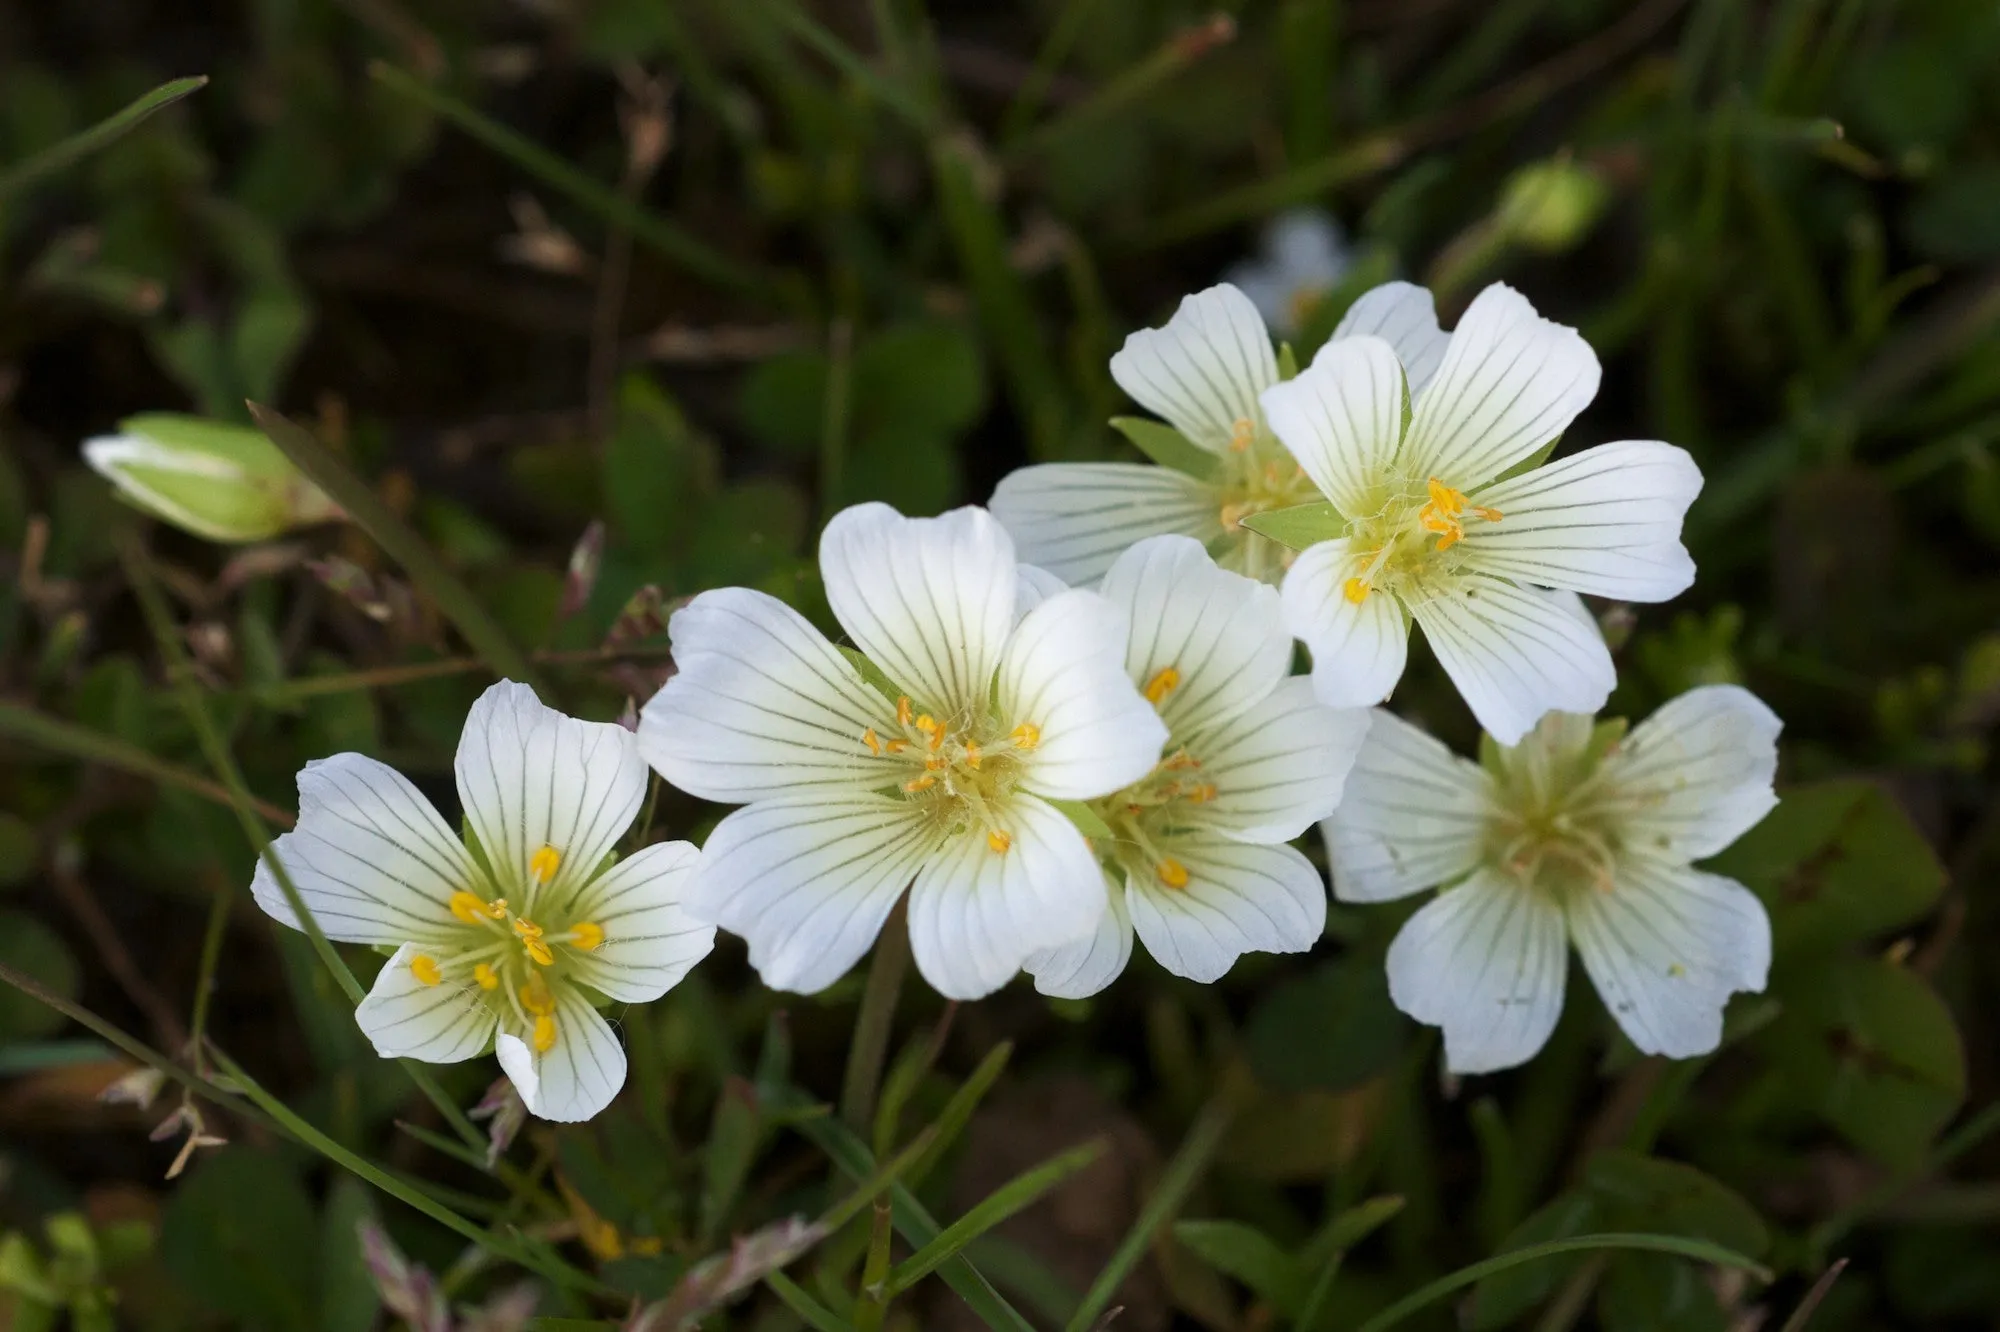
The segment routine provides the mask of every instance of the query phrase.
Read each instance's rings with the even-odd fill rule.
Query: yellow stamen
[[[934,752],[940,749],[945,737],[945,728],[928,714],[918,716],[914,722],[915,729],[927,736],[927,748]]]
[[[538,1052],[545,1053],[553,1049],[557,1042],[557,1029],[554,1017],[545,1015],[536,1017],[533,1030],[533,1045]]]
[[[552,1015],[556,1010],[552,991],[539,974],[531,974],[529,980],[519,987],[518,993],[523,1007],[528,1013],[543,1016]]]
[[[539,884],[545,884],[552,880],[560,867],[561,853],[551,845],[545,845],[533,854],[529,863],[529,872],[534,881]]]
[[[483,962],[476,965],[473,972],[474,978],[482,989],[490,991],[497,989],[499,982],[498,975],[489,964]]]
[[[586,921],[574,925],[570,932],[570,941],[573,946],[583,951],[594,951],[605,942],[605,932],[601,926],[593,922]]]
[[[1225,532],[1235,532],[1243,518],[1257,511],[1258,505],[1250,502],[1234,502],[1221,507],[1219,514],[1219,523]]]
[[[1483,506],[1474,506],[1472,512],[1485,521],[1498,522],[1502,520],[1505,515],[1499,510]]]
[[[485,915],[485,904],[472,893],[460,891],[454,893],[449,900],[449,909],[456,918],[467,924],[479,924]]]
[[[1359,577],[1353,577],[1346,580],[1343,589],[1343,594],[1346,600],[1353,604],[1359,605],[1364,602],[1372,589],[1369,584]]]
[[[524,940],[540,938],[544,932],[542,927],[525,917],[518,917],[512,923],[512,928],[517,935]]]
[[[1255,424],[1250,418],[1239,418],[1233,423],[1232,431],[1228,446],[1232,452],[1243,452],[1249,448],[1255,437]]]
[[[1190,755],[1184,750],[1180,750],[1161,764],[1162,770],[1182,770],[1202,767],[1200,760]]]
[[[1004,854],[1010,849],[1012,842],[1011,835],[1004,831],[996,829],[989,831],[987,839],[990,849],[997,854]]]
[[[435,986],[441,983],[442,977],[439,965],[435,959],[427,955],[420,954],[412,957],[409,964],[412,974],[424,986]]]
[[[936,772],[943,771],[947,766],[946,761],[941,757],[935,755],[926,759],[924,765],[927,771]]]
[[[908,748],[908,741],[896,738],[892,738],[885,741],[885,749],[890,754],[899,754]]]
[[[1010,734],[1010,739],[1015,748],[1024,751],[1032,751],[1039,745],[1041,734],[1039,726],[1030,722],[1024,722],[1016,727]]]
[[[881,742],[875,730],[871,727],[866,729],[862,738],[864,743],[873,754],[880,756],[883,751]]]
[[[1156,866],[1157,877],[1165,885],[1174,889],[1184,889],[1190,881],[1189,871],[1181,862],[1170,857],[1161,860]]]
[[[542,966],[552,965],[554,959],[552,951],[546,943],[540,938],[524,939],[524,947],[533,961]]]
[[[897,707],[897,719],[900,726],[908,727],[912,724],[913,712],[911,701],[906,695],[898,698]]]
[[[903,783],[901,788],[904,792],[912,794],[918,793],[928,789],[936,784],[937,778],[931,774],[927,773],[917,778]]]
[[[1214,800],[1218,794],[1217,787],[1212,783],[1200,783],[1187,793],[1189,799],[1199,803],[1203,803]]]
[[[1147,701],[1157,706],[1170,693],[1177,688],[1182,678],[1176,667],[1168,666],[1155,673],[1144,687],[1143,693]]]
[[[980,769],[982,757],[981,752],[977,744],[968,742],[964,747],[963,760],[967,766],[975,770]]]
[[[1438,478],[1433,477],[1428,480],[1427,487],[1431,505],[1446,515],[1455,517],[1465,509],[1466,498],[1462,492],[1444,485]]]

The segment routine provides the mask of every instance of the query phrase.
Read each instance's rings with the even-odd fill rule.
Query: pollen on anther
[[[496,972],[489,964],[483,962],[476,965],[473,970],[473,978],[482,989],[490,991],[497,989],[499,982],[499,978]]]
[[[897,707],[897,718],[899,725],[906,727],[911,725],[914,714],[911,701],[906,695],[898,698]]]
[[[1233,452],[1242,452],[1249,448],[1255,437],[1255,424],[1250,418],[1239,418],[1233,423],[1229,447]]]
[[[990,849],[997,854],[1004,854],[1009,850],[1012,844],[1011,835],[1003,830],[995,829],[988,832],[987,841]]]
[[[1156,874],[1161,883],[1173,889],[1184,889],[1190,881],[1190,874],[1186,867],[1176,859],[1169,857],[1160,861],[1156,866]]]
[[[936,784],[937,778],[928,772],[916,778],[905,782],[900,787],[905,793],[916,794],[928,789]]]
[[[1032,751],[1039,745],[1041,734],[1039,726],[1031,722],[1023,722],[1010,733],[1010,739],[1015,748],[1024,751]]]
[[[531,878],[538,884],[545,884],[552,880],[560,867],[561,854],[554,846],[545,844],[532,855],[528,867]]]
[[[981,767],[982,757],[981,750],[977,744],[968,742],[964,745],[963,760],[968,767],[977,770]]]
[[[459,891],[452,894],[448,904],[451,914],[463,923],[474,925],[480,924],[489,915],[487,904],[475,895],[466,891]]]
[[[1371,590],[1370,585],[1360,577],[1352,577],[1346,580],[1343,589],[1343,595],[1348,602],[1357,605],[1361,604],[1365,601]]]
[[[873,754],[880,756],[883,752],[882,744],[875,730],[871,727],[866,729],[862,738],[864,743]]]
[[[553,1015],[555,1011],[554,997],[547,985],[539,975],[531,975],[530,979],[519,988],[519,997],[523,1007],[528,1013],[541,1016]]]
[[[536,1017],[533,1030],[533,1046],[539,1053],[546,1053],[554,1048],[557,1042],[557,1029],[555,1018],[545,1015]]]
[[[572,925],[569,938],[570,943],[577,948],[587,952],[594,951],[604,943],[606,935],[603,928],[594,922],[586,921]]]
[[[439,965],[435,959],[427,955],[420,954],[412,957],[409,964],[412,975],[424,986],[435,986],[441,983],[442,977]]]
[[[1157,706],[1169,694],[1179,686],[1181,675],[1175,667],[1168,666],[1155,673],[1144,687],[1143,693],[1147,701]]]

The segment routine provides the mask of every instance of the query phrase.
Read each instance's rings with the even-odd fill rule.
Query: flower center
[[[1003,734],[995,723],[979,717],[958,726],[917,710],[907,695],[898,698],[894,727],[867,728],[860,741],[873,755],[893,758],[908,768],[908,775],[896,784],[906,799],[922,804],[947,835],[957,835],[977,826],[984,829],[988,847],[995,855],[1008,853],[1013,837],[1002,825],[998,812],[1020,777],[1019,756],[1040,746],[1042,730],[1033,722],[1023,722]]]
[[[1162,885],[1177,890],[1186,888],[1191,876],[1185,865],[1164,847],[1171,834],[1187,824],[1187,816],[1217,797],[1217,787],[1201,774],[1202,763],[1182,746],[1163,758],[1142,781],[1094,803],[1092,808],[1113,832],[1118,856],[1134,873],[1149,873]],[[1154,672],[1141,691],[1156,708],[1183,682],[1178,668],[1170,665]]]
[[[1349,602],[1359,605],[1377,588],[1385,587],[1396,593],[1415,592],[1428,579],[1447,576],[1457,568],[1457,559],[1446,554],[1466,537],[1465,523],[1470,520],[1498,523],[1504,516],[1497,509],[1469,504],[1466,495],[1432,476],[1422,497],[1402,494],[1384,504],[1377,513],[1354,521],[1349,539],[1362,564],[1345,582],[1342,591]]]
[[[1488,825],[1489,863],[1497,865],[1523,887],[1560,902],[1586,892],[1608,893],[1613,889],[1618,840],[1606,821],[1587,808],[1572,808],[1566,804],[1544,805],[1528,804],[1495,816]]]

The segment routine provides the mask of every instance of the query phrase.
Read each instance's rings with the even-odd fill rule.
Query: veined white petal
[[[1027,958],[1022,967],[1034,977],[1037,992],[1051,997],[1077,999],[1087,998],[1107,988],[1127,967],[1132,949],[1133,929],[1122,884],[1106,881],[1107,906],[1093,932],[1073,942],[1036,952]]]
[[[1650,856],[1683,863],[1717,854],[1759,822],[1778,802],[1772,787],[1777,767],[1777,737],[1783,724],[1769,708],[1748,691],[1730,684],[1695,688],[1670,701],[1634,729],[1604,761],[1599,774],[1607,798],[1622,812],[1625,841]]]
[[[592,922],[604,930],[604,942],[589,954],[566,949],[576,975],[607,996],[625,1002],[647,1002],[658,998],[675,985],[713,948],[714,925],[692,919],[683,903],[701,853],[691,843],[674,841],[652,844],[627,857],[582,886],[563,914],[566,920]]]
[[[772,596],[750,589],[728,588],[703,593],[673,615],[669,627],[677,671],[642,711],[637,746],[647,762],[676,787],[706,799],[732,803],[832,789],[868,789],[890,783],[897,765],[870,752],[862,740],[869,728],[884,726],[894,709],[804,617]]]
[[[1043,602],[1025,617],[1008,644],[999,674],[996,698],[1000,716],[1011,725],[1032,725],[1040,734],[1035,748],[1021,756],[1024,788],[1055,799],[1090,799],[1113,792],[1145,776],[1157,760],[1168,730],[1123,670],[1124,622],[1118,610],[1096,593],[1070,589]]]
[[[356,1021],[379,1055],[385,1058],[406,1057],[437,1064],[458,1062],[481,1054],[493,1038],[497,1018],[480,999],[480,991],[463,975],[432,985],[423,984],[412,971],[412,959],[428,954],[425,946],[407,942],[384,964],[369,992],[355,1011]]]
[[[1104,876],[1086,841],[1066,816],[1036,797],[1019,795],[995,814],[1010,843],[1004,851],[994,850],[986,832],[976,827],[951,840],[919,873],[911,891],[908,915],[911,945],[918,970],[941,995],[954,1000],[976,1000],[1002,987],[1033,955],[1090,934],[1107,908]]]
[[[1539,317],[1527,299],[1503,283],[1488,286],[1471,304],[1453,332],[1443,362],[1416,407],[1403,455],[1414,477],[1438,477],[1446,484],[1464,491],[1485,483],[1563,433],[1596,394],[1601,371],[1595,354],[1575,330]]]
[[[966,715],[984,704],[1015,614],[1018,576],[1014,543],[999,523],[986,511],[967,506],[934,518],[906,518],[884,503],[867,503],[843,509],[824,527],[820,544],[820,563],[829,605],[858,648],[925,710],[943,719]]]
[[[561,856],[553,878],[525,897],[549,894],[560,898],[593,873],[634,819],[646,793],[647,770],[632,733],[615,724],[581,721],[543,705],[529,686],[505,680],[484,691],[468,714],[453,767],[465,815],[503,895],[511,897],[535,881],[530,862],[545,845]]]
[[[513,1022],[503,1024],[495,1043],[496,1056],[532,1115],[554,1122],[581,1122],[592,1118],[610,1104],[626,1080],[627,1062],[620,1042],[605,1019],[571,985],[558,983],[551,986],[556,1006],[556,1042],[546,1053],[533,1049],[531,1032],[516,1030]]]
[[[1018,583],[1015,612],[1016,623],[1044,601],[1068,588],[1067,584],[1053,573],[1030,564],[1022,563],[1017,566]]]
[[[1386,902],[1469,874],[1479,861],[1486,820],[1495,799],[1492,780],[1478,765],[1456,756],[1441,742],[1383,709],[1371,712],[1369,729],[1337,810],[1323,825],[1335,895],[1345,902]]]
[[[1290,671],[1293,639],[1284,627],[1277,589],[1218,567],[1199,543],[1185,537],[1159,536],[1135,544],[1112,566],[1101,587],[1102,595],[1121,612],[1130,631],[1124,649],[1124,666],[1133,683],[1162,692],[1155,705],[1171,733],[1185,737],[1238,716],[1266,697]]]
[[[1371,289],[1354,302],[1330,336],[1336,340],[1370,335],[1389,343],[1401,364],[1413,399],[1424,391],[1444,359],[1450,340],[1438,325],[1432,293],[1423,287],[1394,280]]]
[[[309,762],[298,778],[300,817],[296,828],[278,838],[271,847],[324,934],[332,940],[381,944],[450,939],[460,927],[447,906],[454,891],[484,889],[486,878],[437,812],[410,782],[384,763],[353,752]],[[269,865],[260,858],[252,882],[253,897],[268,915],[297,930],[302,928]]]
[[[1227,449],[1240,421],[1257,422],[1259,392],[1277,380],[1277,366],[1269,335],[1254,305],[1242,292],[1225,283],[1185,297],[1165,327],[1134,331],[1110,361],[1111,376],[1130,397],[1171,424],[1197,446],[1217,454]]]
[[[991,510],[1013,537],[1021,560],[1050,571],[1071,585],[1086,585],[1102,577],[1120,552],[1137,540],[1164,533],[1184,535],[1206,544],[1221,538],[1220,497],[1211,485],[1176,469],[1149,464],[1117,463],[1052,463],[1018,468],[1001,480],[990,501]]]
[[[1322,703],[1335,708],[1366,707],[1385,700],[1402,676],[1407,660],[1408,623],[1399,599],[1381,590],[1370,591],[1358,604],[1344,594],[1347,581],[1361,572],[1364,561],[1352,551],[1350,540],[1343,538],[1319,543],[1301,554],[1287,573],[1280,592],[1285,625],[1311,651],[1313,689]]]
[[[1547,710],[1593,714],[1603,707],[1615,682],[1615,669],[1601,636],[1546,594],[1474,572],[1461,577],[1455,585],[1412,608],[1437,658],[1485,730],[1503,745],[1515,745]]]
[[[814,993],[838,980],[870,948],[895,902],[937,845],[937,836],[920,809],[899,798],[859,792],[803,800],[778,800],[748,805],[727,815],[710,834],[684,906],[691,918],[714,922],[747,940],[750,962],[770,989]]]
[[[1389,344],[1371,335],[1326,342],[1310,366],[1293,379],[1266,389],[1262,401],[1271,429],[1337,510],[1350,519],[1365,516],[1378,506],[1403,438],[1405,394],[1403,370]]]
[[[1579,893],[1568,906],[1569,929],[1586,968],[1610,1012],[1636,1047],[1647,1053],[1683,1059],[1715,1050],[1721,1039],[1723,1010],[1731,993],[1764,989],[1772,949],[1768,915],[1756,897],[1735,880],[1634,856],[1617,868],[1611,891]]]
[[[1510,1068],[1531,1058],[1546,1042],[1560,1016],[1566,979],[1567,947],[1562,913],[1546,899],[1484,870],[1460,886],[1445,891],[1410,918],[1391,945],[1386,960],[1391,999],[1412,1018],[1443,1029],[1448,1069],[1464,1075]]]
[[[1172,973],[1206,984],[1217,980],[1246,952],[1294,953],[1310,950],[1324,931],[1327,892],[1318,870],[1300,852],[1289,846],[1251,846],[1193,833],[1173,840],[1166,847],[1189,874],[1185,887],[1168,887],[1154,874],[1131,873],[1126,885],[1134,929],[1150,954]]]
[[[1678,447],[1654,441],[1626,441],[1598,446],[1476,492],[1472,502],[1502,513],[1500,521],[1472,523],[1466,528],[1465,560],[1478,570],[1537,584],[1637,602],[1666,601],[1693,583],[1694,564],[1680,538],[1683,517],[1702,486],[1702,475],[1690,456]]]
[[[1331,709],[1318,702],[1309,680],[1296,677],[1284,680],[1259,704],[1232,720],[1190,738],[1186,746],[1203,766],[1193,776],[1215,788],[1215,797],[1199,806],[1201,825],[1231,840],[1249,843],[1278,843],[1292,840],[1334,811],[1371,723],[1368,709]]]

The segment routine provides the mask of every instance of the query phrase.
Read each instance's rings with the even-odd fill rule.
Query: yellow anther
[[[470,892],[459,891],[452,894],[448,904],[452,915],[466,924],[475,925],[479,924],[489,915],[486,903]]]
[[[975,743],[967,742],[964,747],[963,761],[970,768],[977,770],[981,767],[982,755],[979,746]]]
[[[1482,506],[1474,506],[1472,512],[1483,520],[1490,522],[1500,522],[1504,516],[1502,512],[1493,508]]]
[[[1016,727],[1010,734],[1010,739],[1015,748],[1024,751],[1032,751],[1039,745],[1041,734],[1039,726],[1030,722],[1024,722]]]
[[[936,752],[941,746],[945,737],[945,728],[927,713],[917,717],[914,723],[915,729],[927,736],[927,748]]]
[[[873,754],[880,756],[883,752],[882,744],[875,730],[871,726],[864,733],[862,738],[864,743]]]
[[[1432,476],[1426,485],[1432,506],[1445,515],[1455,517],[1463,511],[1466,505],[1466,496],[1461,492],[1445,485],[1438,479]]]
[[[545,1053],[553,1049],[557,1042],[557,1026],[553,1016],[544,1015],[536,1017],[533,1030],[533,1045],[538,1052]]]
[[[553,954],[547,943],[537,937],[523,940],[524,947],[533,961],[542,966],[548,966],[552,964],[554,959]]]
[[[1235,502],[1222,506],[1219,513],[1219,523],[1225,532],[1233,532],[1238,528],[1242,519],[1258,511],[1258,506],[1251,502]]]
[[[483,962],[476,965],[473,971],[474,979],[482,989],[490,991],[497,989],[500,982],[497,974],[489,964]]]
[[[1170,857],[1162,860],[1156,865],[1156,874],[1162,884],[1174,889],[1184,889],[1190,881],[1189,870],[1177,860]]]
[[[898,698],[897,707],[897,718],[899,725],[907,728],[912,724],[913,712],[911,701],[906,695]]]
[[[1250,418],[1239,418],[1233,423],[1229,445],[1230,450],[1239,453],[1248,449],[1255,438],[1255,424]]]
[[[605,942],[605,932],[601,926],[593,922],[586,921],[573,925],[569,936],[571,944],[582,951],[594,951]]]
[[[1002,830],[995,829],[988,832],[987,841],[990,848],[995,854],[1004,854],[1009,850],[1012,844],[1011,835]]]
[[[1346,580],[1343,589],[1343,594],[1346,600],[1353,604],[1359,605],[1365,601],[1371,590],[1370,584],[1358,577],[1353,577]]]
[[[517,935],[524,940],[539,939],[544,933],[542,927],[525,917],[518,917],[512,923],[512,928]]]
[[[529,980],[519,987],[518,994],[523,1007],[530,1014],[546,1016],[551,1015],[556,1011],[553,993],[543,979],[537,974],[531,974]]]
[[[1143,689],[1144,697],[1151,703],[1157,706],[1167,695],[1177,688],[1181,680],[1180,674],[1176,668],[1168,666],[1154,674]]]
[[[1187,798],[1193,801],[1203,803],[1214,800],[1218,793],[1217,787],[1212,783],[1200,783],[1187,793]]]
[[[947,763],[942,757],[933,755],[925,760],[924,765],[927,771],[934,772],[942,771],[947,767]]]
[[[420,954],[412,957],[409,964],[412,974],[424,986],[435,986],[441,983],[442,975],[438,962],[430,956]]]
[[[1160,765],[1163,770],[1175,771],[1198,768],[1202,766],[1200,760],[1189,754],[1184,749],[1178,751]]]
[[[901,788],[905,793],[915,794],[927,790],[936,784],[937,778],[931,774],[927,773],[917,778],[903,783]]]
[[[552,880],[560,867],[561,854],[554,846],[544,844],[531,858],[529,864],[529,872],[533,880],[539,884],[544,884]]]

